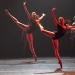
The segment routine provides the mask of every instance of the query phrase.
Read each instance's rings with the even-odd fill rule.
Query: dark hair
[[[70,23],[71,21],[72,20],[69,19],[65,20],[65,25]]]

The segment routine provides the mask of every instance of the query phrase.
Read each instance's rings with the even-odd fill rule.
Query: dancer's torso
[[[38,24],[37,26],[37,22],[32,19],[30,19],[29,24],[29,30],[26,31],[26,33],[34,33],[35,31],[35,30],[39,29]]]
[[[55,32],[55,37],[51,39],[54,39],[55,40],[60,38],[64,36],[66,32],[66,28],[63,28],[62,25],[58,25],[57,27],[58,31]],[[66,25],[65,27],[67,27]]]

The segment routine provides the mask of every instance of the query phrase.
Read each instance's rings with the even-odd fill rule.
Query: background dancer
[[[45,15],[43,13],[41,17],[37,17],[39,16],[34,12],[32,12],[31,16],[29,12],[30,11],[28,11],[26,6],[26,2],[24,2],[24,8],[29,20],[29,25],[24,24],[18,21],[15,17],[11,15],[9,11],[6,9],[5,12],[14,22],[14,23],[24,31],[26,32],[26,37],[28,41],[30,50],[32,54],[35,59],[36,62],[37,60],[37,56],[34,49],[33,44],[33,33],[36,32],[34,31],[40,27],[38,26],[36,21],[41,21],[44,17]]]

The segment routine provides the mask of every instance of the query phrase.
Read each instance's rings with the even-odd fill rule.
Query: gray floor
[[[60,67],[58,63],[56,62],[58,62],[56,58],[38,58],[38,61],[36,62],[35,63],[33,58],[28,59],[30,58],[26,59],[16,59],[4,60],[0,60],[0,75],[75,75],[75,58],[71,58],[67,57],[69,58],[62,58],[63,64],[63,68],[61,69],[59,69]]]

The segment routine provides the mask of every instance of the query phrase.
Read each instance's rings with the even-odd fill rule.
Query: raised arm
[[[29,20],[31,19],[31,16],[26,6],[26,2],[24,2],[24,9],[26,13]]]
[[[40,21],[47,15],[43,13],[41,17],[40,16],[39,21]]]
[[[58,22],[54,13],[54,12],[56,9],[57,8],[53,8],[51,11],[52,16],[54,20],[55,25],[57,26],[58,24]]]

